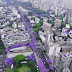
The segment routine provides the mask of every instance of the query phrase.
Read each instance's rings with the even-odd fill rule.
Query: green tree
[[[53,27],[55,23],[55,22],[50,23],[52,24],[51,27]]]
[[[31,69],[32,72],[37,72],[38,71],[36,67],[34,65]]]
[[[38,32],[39,30],[43,30],[42,29],[41,27],[37,27],[39,28],[34,28],[33,31]]]
[[[45,14],[44,17],[48,18],[47,14],[46,16]]]
[[[36,16],[39,18],[41,18],[41,16],[39,15]]]
[[[0,55],[3,51],[3,49],[0,49]]]
[[[40,19],[40,22],[39,23],[43,25],[43,23],[44,21]]]
[[[5,47],[1,39],[0,41],[0,52],[1,54],[4,49],[5,51]]]
[[[70,25],[71,30],[72,29],[72,25]]]
[[[41,27],[43,25],[41,23],[37,23],[37,24],[32,27],[34,28]]]
[[[14,72],[18,72],[18,69],[16,68],[15,67]]]
[[[27,64],[27,66],[32,67],[34,66],[34,63],[30,61],[28,61]]]
[[[47,51],[44,49],[43,52],[44,53]]]
[[[24,61],[25,60],[25,56],[23,55],[16,55],[18,56],[14,57],[14,61],[17,68],[18,67],[20,66],[20,62]]]
[[[62,23],[63,26],[66,26],[66,23]]]
[[[13,72],[9,67],[5,72]]]
[[[56,23],[54,22],[50,23],[53,25]]]
[[[38,40],[40,39],[38,34],[35,36],[37,41]]]
[[[69,37],[71,36],[67,35],[68,38],[71,38]]]
[[[12,24],[8,24],[9,27],[12,27]]]

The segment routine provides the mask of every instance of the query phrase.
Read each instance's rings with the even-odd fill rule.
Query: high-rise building
[[[72,65],[71,61],[72,63],[72,58],[70,57],[72,57],[71,53],[67,52],[61,52],[63,53],[59,53],[59,56],[55,58],[54,63],[54,67],[56,68],[57,72],[72,72],[71,65],[72,67],[71,63]]]

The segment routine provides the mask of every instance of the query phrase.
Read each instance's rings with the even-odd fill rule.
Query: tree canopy
[[[14,60],[16,67],[19,67],[20,63],[21,62],[25,60],[25,56],[23,55],[16,55],[18,56],[14,57]]]
[[[14,72],[12,70],[8,68],[5,72]]]

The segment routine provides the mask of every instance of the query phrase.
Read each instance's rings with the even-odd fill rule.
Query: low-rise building
[[[25,46],[21,46],[23,47],[14,48],[9,50],[6,56],[7,57],[9,58],[14,57],[18,55],[23,54],[24,56],[28,56],[34,53],[33,52],[30,48],[29,48]]]

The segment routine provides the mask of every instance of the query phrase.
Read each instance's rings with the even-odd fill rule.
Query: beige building
[[[61,27],[61,23],[63,21],[59,19],[56,19],[55,22],[55,26],[57,27]]]

